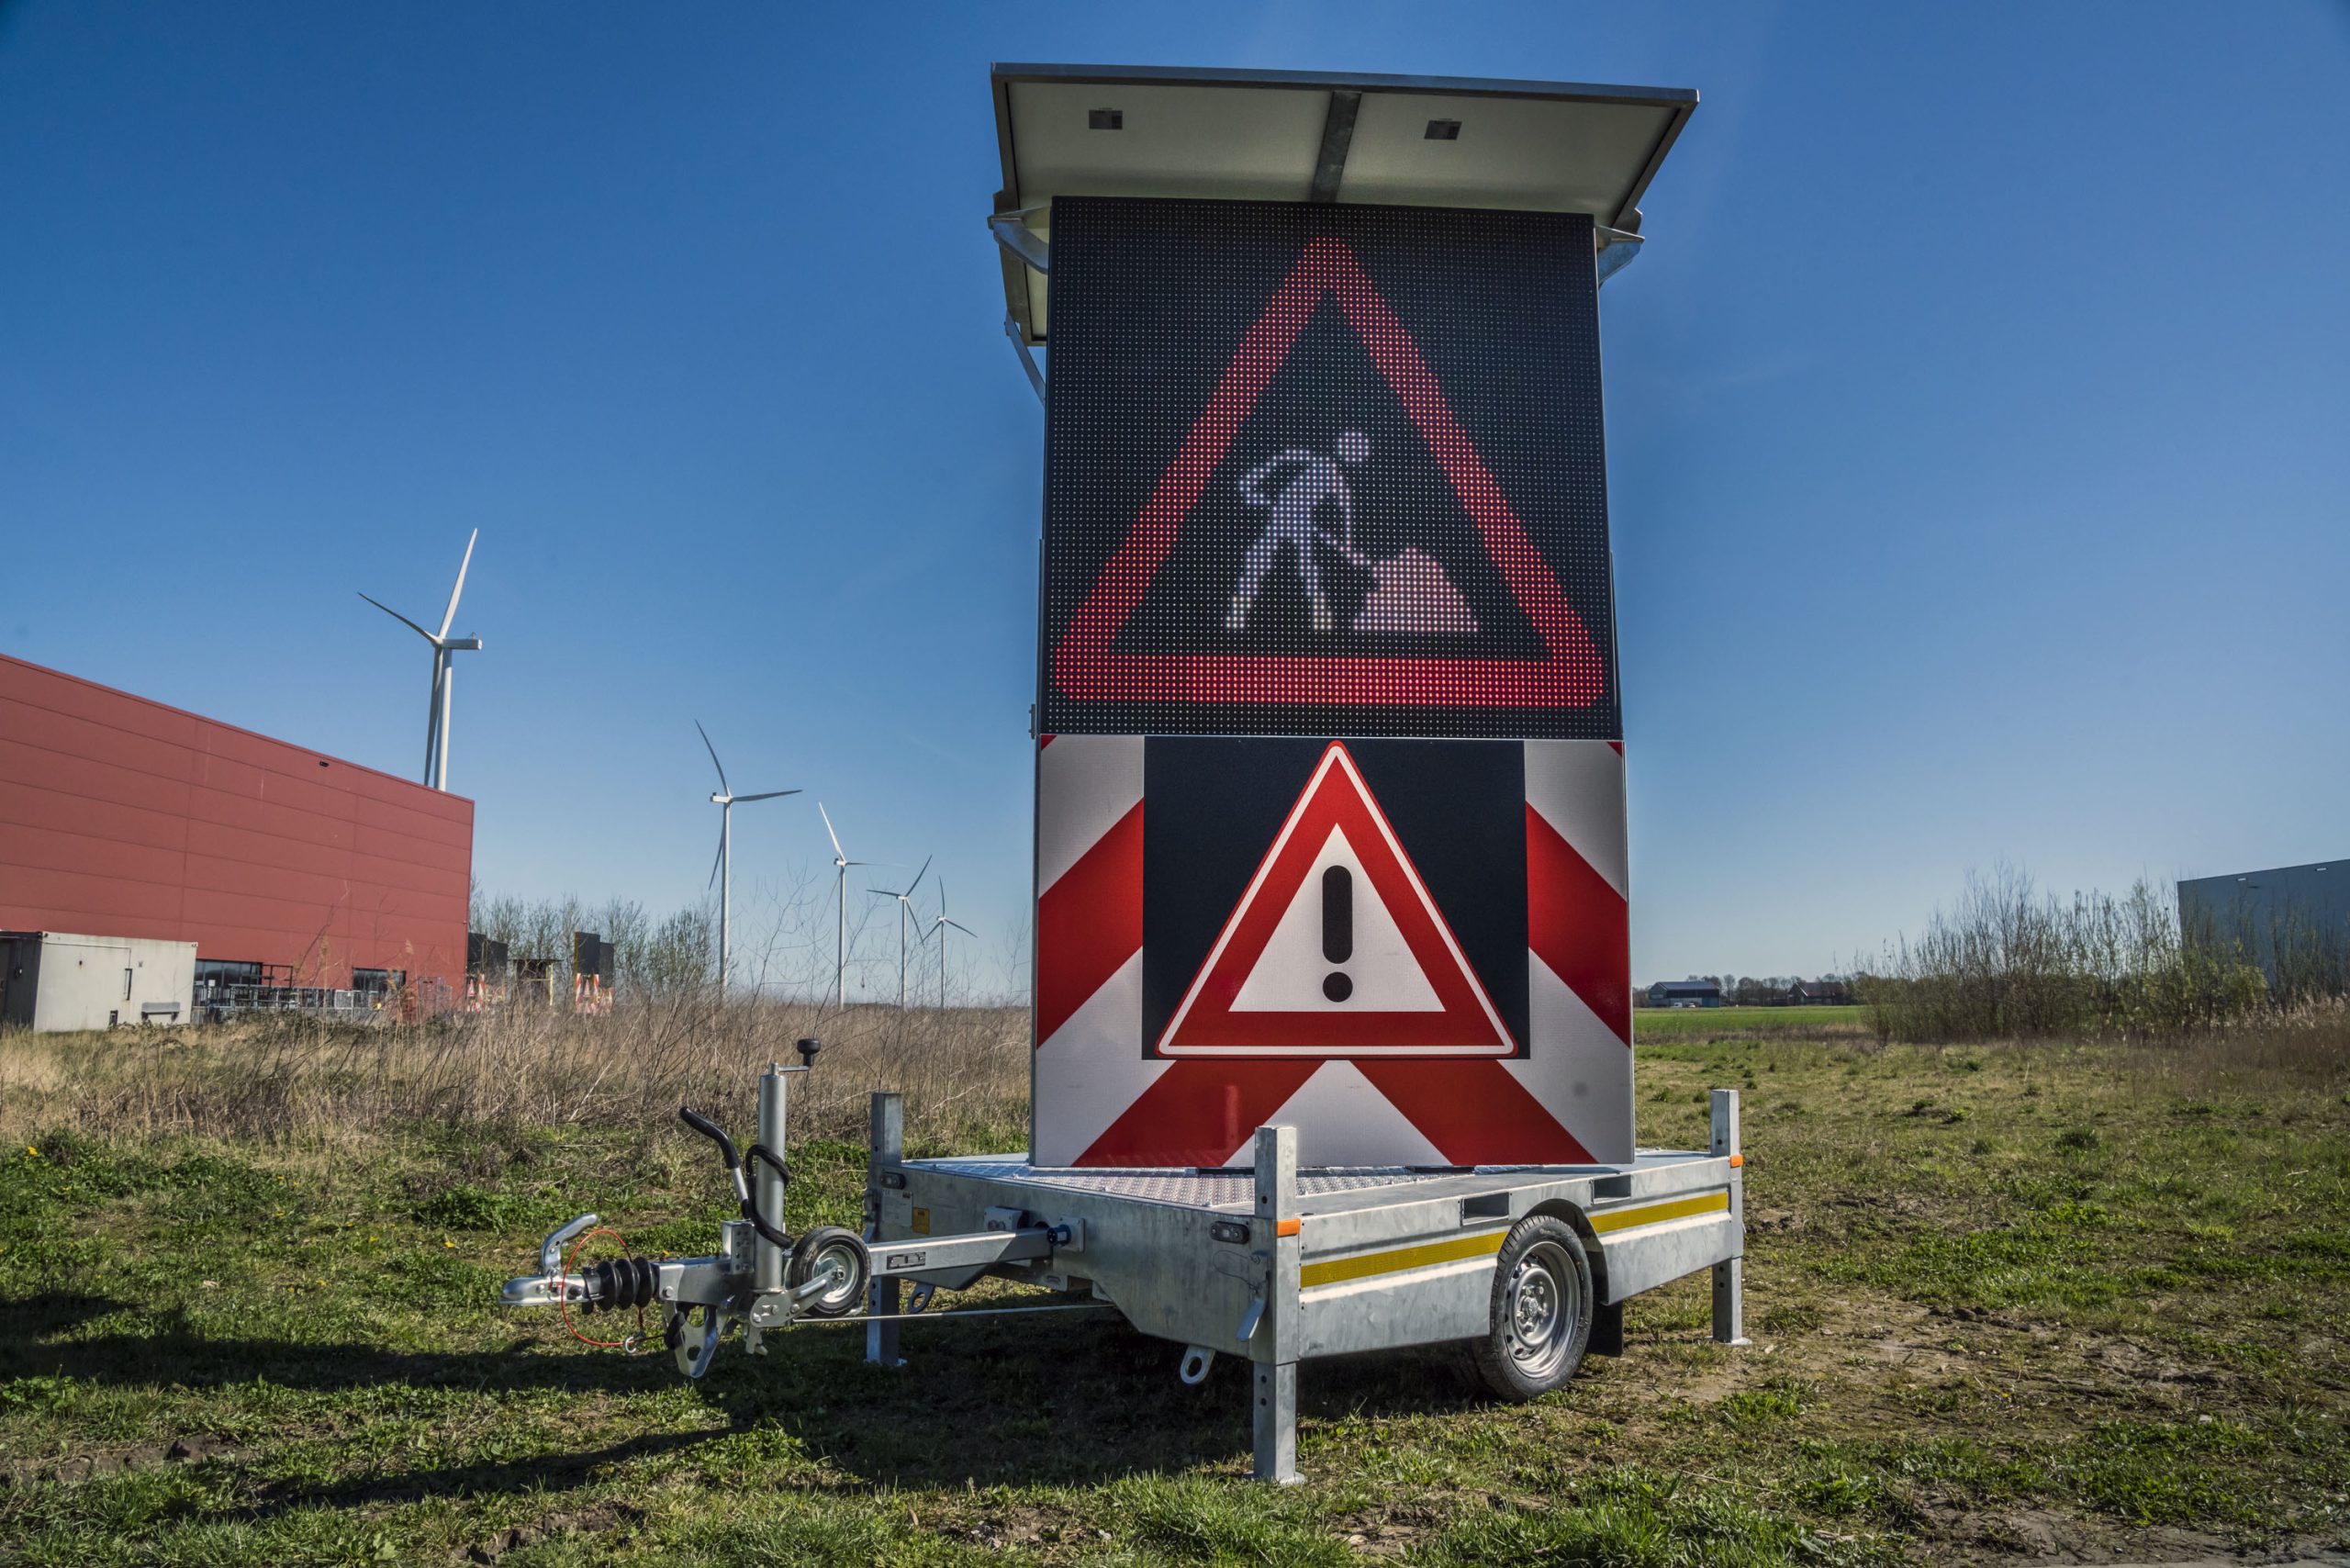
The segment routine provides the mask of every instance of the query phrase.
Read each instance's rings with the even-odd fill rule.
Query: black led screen
[[[1615,739],[1620,734],[1611,614],[1593,231],[1587,216],[1354,206],[1061,196],[1053,203],[1041,727],[1045,732]]]

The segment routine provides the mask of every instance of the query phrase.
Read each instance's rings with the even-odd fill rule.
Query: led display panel
[[[1053,206],[1040,728],[1046,733],[1620,739],[1612,619],[1592,220],[1585,215],[1362,206],[1062,196]]]

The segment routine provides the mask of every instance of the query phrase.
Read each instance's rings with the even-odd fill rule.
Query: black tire
[[[1508,1402],[1525,1402],[1564,1384],[1579,1367],[1588,1345],[1596,1307],[1596,1295],[1586,1250],[1572,1226],[1553,1215],[1532,1215],[1512,1227],[1498,1256],[1490,1301],[1488,1332],[1469,1345],[1471,1360],[1480,1379],[1494,1395]]]
[[[828,1263],[837,1264],[842,1275],[834,1283],[795,1304],[797,1313],[819,1318],[839,1317],[855,1311],[864,1301],[871,1275],[870,1255],[865,1242],[856,1232],[838,1226],[819,1226],[809,1231],[795,1246],[787,1269],[786,1282],[794,1292],[811,1282]]]

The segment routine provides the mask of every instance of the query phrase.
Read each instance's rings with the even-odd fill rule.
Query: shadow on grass
[[[584,1350],[532,1334],[493,1351],[408,1352],[363,1344],[217,1337],[195,1331],[177,1312],[158,1316],[146,1335],[73,1335],[77,1326],[135,1307],[122,1300],[50,1294],[0,1305],[0,1378],[52,1377],[113,1386],[214,1390],[256,1383],[322,1393],[402,1386],[496,1394],[549,1391],[583,1396],[577,1446],[529,1457],[263,1489],[263,1500],[242,1514],[255,1520],[295,1509],[572,1490],[609,1477],[610,1469],[684,1454],[756,1431],[781,1431],[806,1458],[831,1465],[845,1485],[959,1489],[966,1485],[1093,1484],[1123,1475],[1248,1467],[1249,1383],[1246,1361],[1221,1358],[1203,1387],[1183,1387],[1175,1375],[1181,1348],[1137,1333],[1111,1313],[904,1325],[900,1369],[865,1364],[859,1327],[806,1327],[769,1338],[767,1356],[749,1359],[732,1337],[697,1392],[723,1427],[619,1436],[637,1417],[668,1423],[671,1414],[632,1412],[630,1397],[666,1393],[680,1380],[666,1350],[629,1357]],[[1466,1410],[1472,1387],[1441,1355],[1404,1353],[1316,1361],[1300,1380],[1304,1418],[1387,1417]],[[772,1462],[764,1448],[746,1465]]]

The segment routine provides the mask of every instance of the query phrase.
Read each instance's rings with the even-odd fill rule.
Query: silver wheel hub
[[[811,1292],[823,1307],[836,1309],[854,1299],[856,1281],[853,1256],[845,1248],[833,1248],[822,1251],[811,1271],[811,1286],[818,1287]]]
[[[1572,1348],[1583,1310],[1581,1280],[1563,1250],[1553,1242],[1544,1241],[1528,1248],[1515,1264],[1508,1280],[1503,1304],[1503,1318],[1511,1357],[1529,1377],[1542,1380],[1557,1372]]]

